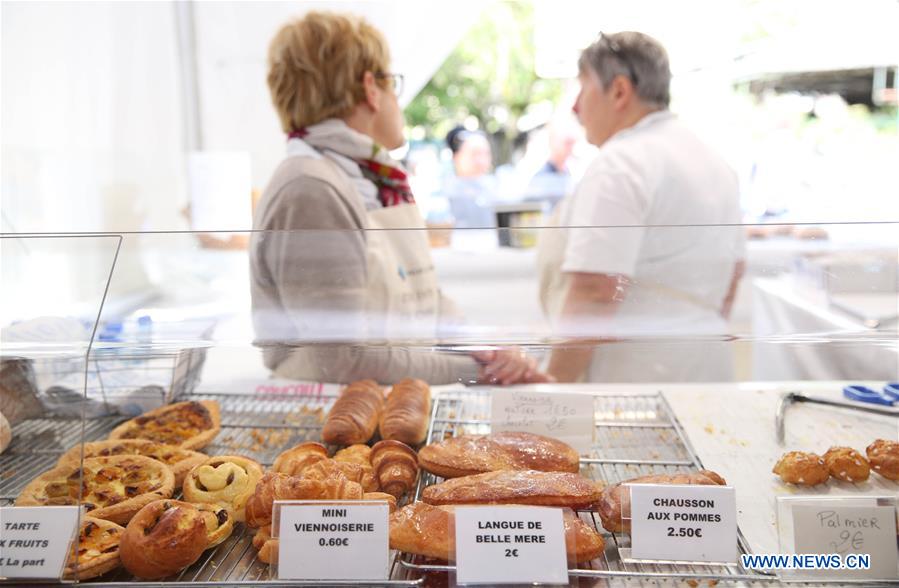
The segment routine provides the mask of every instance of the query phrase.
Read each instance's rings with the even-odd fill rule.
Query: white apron
[[[609,332],[591,333],[599,337],[609,337],[608,342],[597,344],[589,367],[581,380],[593,382],[638,382],[731,381],[733,377],[733,349],[724,339],[727,327],[716,308],[686,292],[658,284],[643,282],[633,285],[626,296],[634,296],[634,288],[639,288],[648,303],[641,308],[627,299],[620,303],[615,318],[609,320]],[[570,276],[562,271],[570,228],[559,226],[567,200],[563,200],[547,223],[547,228],[540,231],[537,248],[537,266],[541,307],[557,335],[560,315],[570,287]],[[694,328],[680,329],[675,333],[653,334],[653,315],[683,316]]]
[[[366,327],[360,335],[360,340],[346,342],[382,344],[410,339],[432,339],[436,336],[440,309],[440,297],[425,224],[417,205],[412,203],[367,211],[367,227],[365,231],[367,268],[365,323]],[[327,379],[306,348],[297,346],[274,370],[275,377],[317,380]],[[348,178],[343,189],[356,190]]]

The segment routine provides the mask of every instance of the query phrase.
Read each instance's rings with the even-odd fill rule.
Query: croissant
[[[277,500],[359,500],[363,494],[362,487],[357,483],[350,481],[340,472],[321,480],[293,477],[282,473],[270,472],[265,474],[256,487],[254,494],[246,502],[246,523],[254,528],[271,524],[273,503]]]
[[[383,492],[367,492],[363,494],[363,500],[380,500],[388,502],[389,513],[391,514],[395,512],[397,508],[397,498],[391,495]]]
[[[317,442],[308,441],[299,444],[279,454],[272,465],[272,471],[279,472],[291,475],[298,475],[307,467],[323,459],[328,459],[328,453],[325,446]]]
[[[401,442],[392,440],[381,440],[373,446],[371,456],[374,475],[382,492],[389,494],[399,499],[414,486],[418,473],[418,466],[416,453],[408,446]]]
[[[371,447],[364,444],[355,444],[337,451],[333,457],[335,461],[343,462],[358,463],[359,465],[371,467]]]
[[[324,480],[336,475],[342,475],[351,481],[359,484],[365,492],[378,491],[378,485],[371,465],[363,466],[359,464],[345,461],[341,462],[329,458],[313,463],[296,475],[305,479],[311,479]]]
[[[427,383],[421,380],[406,378],[394,385],[387,398],[385,408],[379,423],[380,434],[383,439],[400,441],[409,445],[418,445],[424,442],[427,435],[430,406],[430,389]]]
[[[350,384],[337,399],[327,417],[322,430],[322,439],[327,443],[341,445],[349,445],[368,442],[374,434],[377,427],[384,404],[383,391],[374,380],[364,380]]]

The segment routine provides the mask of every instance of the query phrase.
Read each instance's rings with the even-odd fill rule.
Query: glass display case
[[[564,509],[565,575],[571,585],[783,583],[799,579],[827,583],[897,583],[895,499],[899,496],[899,330],[899,223],[824,225],[800,239],[801,226],[743,241],[749,227],[720,226],[455,229],[447,247],[427,249],[427,233],[418,230],[248,232],[246,250],[215,247],[234,233],[138,233],[118,235],[2,235],[2,326],[2,442],[0,464],[0,513],[15,506],[80,504],[75,561],[42,580],[111,586],[143,582],[212,586],[269,584],[455,585],[464,536],[453,526],[467,505],[510,504]],[[362,500],[389,505],[387,567],[379,577],[340,577],[354,563],[329,544],[330,578],[286,577],[278,557],[309,557],[279,543],[278,500]],[[828,553],[872,553],[880,575],[844,569],[816,570],[807,575],[742,559],[741,555],[810,553],[809,525],[786,513],[784,499],[837,499],[835,508],[881,507],[878,526],[893,529],[890,549],[866,526],[868,545],[820,547]],[[692,536],[703,524],[671,524],[690,557],[657,557],[626,481],[644,477],[653,488],[716,486],[732,487],[734,528]],[[600,228],[606,233],[612,290],[580,298],[564,245]],[[661,255],[641,265],[615,256],[615,243],[648,238],[679,261]],[[846,447],[872,470],[863,480],[819,458],[832,447]],[[815,453],[806,465],[824,478],[796,476],[781,456],[793,451]],[[702,561],[709,534],[734,548],[727,561]],[[150,540],[167,531],[183,533],[168,551]],[[175,515],[191,522],[194,535],[161,524]],[[87,545],[98,531],[107,543]],[[23,582],[6,568],[8,584]]]

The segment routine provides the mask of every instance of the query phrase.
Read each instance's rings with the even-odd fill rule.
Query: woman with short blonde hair
[[[382,34],[360,17],[314,11],[282,27],[270,44],[268,83],[274,105],[288,139],[286,159],[278,166],[255,212],[251,251],[253,322],[266,365],[279,377],[331,382],[348,382],[366,377],[388,384],[410,376],[436,384],[462,381],[508,383],[545,380],[533,361],[515,350],[472,354],[446,354],[407,346],[365,345],[366,341],[433,340],[452,312],[438,289],[424,225],[403,169],[387,152],[403,145],[403,117],[397,98],[402,77],[391,72],[388,47]]]

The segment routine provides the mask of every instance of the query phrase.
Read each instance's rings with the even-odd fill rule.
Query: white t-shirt
[[[643,348],[672,336],[668,357],[658,357],[663,364],[677,363],[681,351],[691,355],[700,336],[724,333],[728,327],[719,312],[729,286],[736,262],[744,258],[744,242],[740,210],[737,178],[727,164],[668,111],[659,111],[642,118],[637,124],[612,136],[601,148],[572,195],[561,208],[561,226],[572,227],[568,232],[562,271],[626,275],[632,280],[613,320],[602,326],[605,335],[639,339]],[[659,379],[719,379],[711,375],[704,378],[693,370],[676,376],[670,369],[659,369]],[[593,361],[591,380],[630,380],[630,377],[609,378],[609,374],[595,373],[603,362]],[[617,366],[619,371],[642,369],[625,363]],[[724,370],[717,376],[726,379]]]

